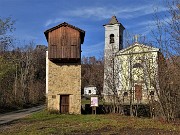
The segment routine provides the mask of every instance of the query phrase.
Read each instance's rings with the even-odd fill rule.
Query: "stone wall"
[[[53,63],[52,61],[48,60],[48,91],[47,95],[48,109],[51,110],[60,110],[60,95],[69,95],[69,113],[72,114],[80,114],[81,112],[81,67],[80,63]]]

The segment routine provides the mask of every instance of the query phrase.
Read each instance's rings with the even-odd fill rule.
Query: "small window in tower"
[[[143,68],[143,66],[139,63],[135,63],[133,66],[133,68]]]
[[[110,34],[110,44],[113,43],[114,43],[114,34]]]

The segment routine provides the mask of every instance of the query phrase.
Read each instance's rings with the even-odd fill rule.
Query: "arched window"
[[[139,63],[135,63],[133,66],[133,68],[143,68],[143,66]]]
[[[113,43],[114,43],[114,34],[110,34],[110,44]]]

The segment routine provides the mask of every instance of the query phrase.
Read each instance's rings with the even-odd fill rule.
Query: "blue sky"
[[[17,40],[26,42],[33,41],[37,44],[48,45],[44,35],[44,31],[63,22],[66,22],[73,25],[78,27],[86,31],[85,40],[84,44],[82,46],[82,56],[92,56],[94,55],[98,57],[103,55],[104,43],[104,29],[103,25],[108,23],[113,15],[116,15],[118,21],[122,23],[128,32],[134,34],[140,34],[150,39],[150,31],[154,28],[153,21],[154,8],[158,7],[158,12],[163,15],[167,10],[163,4],[163,0],[0,0],[0,18],[12,17],[12,19],[16,21],[15,26],[16,29],[14,33],[14,36]]]

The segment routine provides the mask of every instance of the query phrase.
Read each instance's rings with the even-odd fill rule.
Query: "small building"
[[[56,26],[45,31],[44,33],[48,42],[48,51],[46,57],[46,89],[48,109],[51,110],[56,110],[60,112],[61,113],[80,114],[81,112],[81,44],[83,44],[85,35],[85,31],[78,28],[65,22]]]
[[[84,88],[84,95],[96,95],[97,93],[97,88],[93,86],[87,86],[85,87]]]

